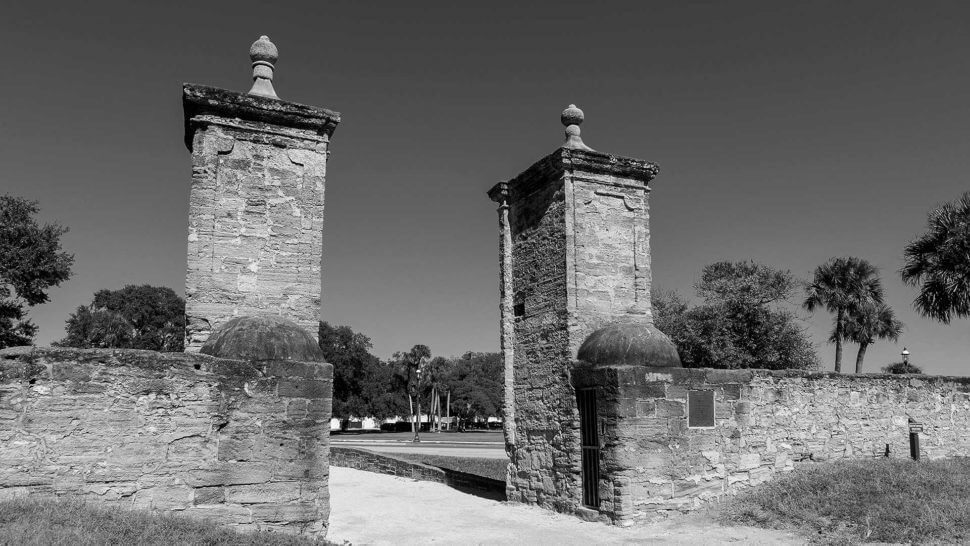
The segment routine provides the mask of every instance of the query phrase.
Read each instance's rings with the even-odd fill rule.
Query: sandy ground
[[[599,544],[802,544],[806,542],[790,534],[746,527],[722,527],[700,516],[672,518],[654,525],[624,529],[584,521],[537,508],[493,501],[462,493],[444,485],[331,466],[330,482],[331,510],[328,540],[340,543],[346,541],[355,545],[462,544],[584,545]]]

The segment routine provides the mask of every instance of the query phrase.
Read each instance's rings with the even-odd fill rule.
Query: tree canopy
[[[845,324],[844,333],[847,339],[859,344],[856,362],[855,373],[861,373],[863,361],[867,348],[878,339],[898,340],[904,328],[903,323],[897,319],[893,310],[886,303],[879,303],[850,308]],[[834,330],[831,338],[834,342],[835,334]]]
[[[673,292],[658,291],[653,294],[652,301],[655,326],[670,337],[677,346],[684,367],[793,369],[815,368],[819,364],[813,345],[795,316],[781,305],[793,296],[798,282],[790,272],[775,269],[763,264],[748,262],[719,262],[705,267],[695,287],[704,304],[694,307],[683,297]]]
[[[908,244],[904,250],[904,265],[900,271],[903,281],[920,289],[914,301],[914,308],[923,315],[947,324],[955,317],[965,318],[970,316],[970,191],[954,202],[944,204],[929,213],[927,231]]]
[[[170,352],[178,352],[184,350],[185,326],[185,301],[170,288],[145,285],[128,285],[118,290],[101,290],[95,293],[92,303],[87,306],[81,306],[68,317],[66,328],[67,337],[54,344],[62,346],[86,348],[129,348]]]
[[[38,202],[3,194],[0,198],[0,348],[31,344],[38,328],[26,316],[26,308],[49,301],[48,290],[70,278],[74,256],[62,251],[60,239],[69,229],[56,224],[39,225],[35,217],[39,212]]]
[[[326,361],[334,366],[333,403],[333,416],[346,420],[353,416],[365,416],[374,412],[370,398],[374,394],[368,387],[368,383],[374,381],[385,383],[390,379],[386,377],[380,377],[379,370],[374,369],[380,365],[379,359],[369,352],[372,347],[369,337],[361,333],[356,333],[348,326],[333,326],[324,321],[319,324],[319,344]]]
[[[502,356],[498,353],[467,352],[460,357],[449,359],[448,371],[444,376],[442,388],[451,392],[451,413],[464,419],[486,418],[493,416],[501,416],[504,398],[504,377]]]
[[[864,309],[869,306],[876,306],[883,303],[883,288],[876,268],[866,260],[855,257],[840,257],[831,259],[816,268],[813,280],[806,288],[806,296],[803,305],[806,310],[812,312],[819,308],[823,308],[835,314],[834,329],[831,338],[836,345],[835,362],[835,372],[841,372],[842,354],[842,344],[847,338],[845,331],[846,320],[853,311]]]
[[[319,342],[326,361],[334,365],[333,415],[345,422],[354,417],[373,417],[380,420],[414,414],[420,404],[423,413],[431,413],[435,395],[444,399],[451,393],[451,413],[464,419],[482,418],[501,414],[503,395],[503,378],[501,356],[497,353],[482,353],[468,352],[457,358],[433,357],[427,345],[417,344],[407,351],[398,351],[386,362],[371,354],[371,341],[365,334],[354,332],[349,326],[334,326],[322,321],[319,328]]]

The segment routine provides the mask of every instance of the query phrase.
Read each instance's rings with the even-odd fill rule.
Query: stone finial
[[[584,112],[573,104],[571,104],[561,113],[561,122],[566,128],[565,130],[566,140],[563,147],[571,149],[577,149],[589,151],[594,151],[584,144],[580,136],[581,131],[579,126],[584,120]]]
[[[274,75],[274,64],[278,58],[278,48],[264,35],[252,44],[249,54],[252,62],[254,83],[248,94],[250,94],[273,98],[278,98],[272,83]]]

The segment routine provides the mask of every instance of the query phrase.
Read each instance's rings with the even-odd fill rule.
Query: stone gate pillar
[[[186,290],[187,337],[186,351],[197,352],[215,328],[237,315],[276,315],[293,321],[310,332],[317,333],[321,295],[322,236],[326,166],[330,139],[340,119],[340,113],[278,99],[272,83],[278,54],[275,46],[264,35],[250,47],[254,84],[248,94],[194,84],[183,84],[183,99],[186,145],[192,154],[192,180],[190,196]]]
[[[503,267],[502,344],[506,365],[506,442],[510,460],[507,488],[509,500],[532,503],[565,512],[585,513],[601,518],[595,507],[584,507],[580,425],[576,390],[570,373],[578,351],[590,335],[597,331],[599,343],[588,344],[586,353],[614,358],[628,335],[657,341],[663,350],[620,354],[643,365],[680,365],[671,341],[652,326],[650,298],[650,263],[648,209],[649,183],[659,174],[655,163],[606,154],[589,148],[579,136],[584,113],[572,104],[562,113],[561,120],[566,127],[566,141],[561,147],[509,181],[499,183],[488,192],[491,199],[499,203]]]

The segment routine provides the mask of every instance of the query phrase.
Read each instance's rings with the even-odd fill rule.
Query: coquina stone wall
[[[598,485],[601,502],[596,509],[622,525],[645,519],[659,510],[685,510],[763,482],[803,464],[847,458],[910,457],[909,426],[911,420],[923,424],[920,439],[921,457],[930,458],[970,455],[970,378],[960,377],[873,375],[845,375],[832,373],[791,371],[652,368],[640,366],[594,367],[578,362],[571,378],[577,388],[593,388],[596,392],[601,450],[602,477]],[[704,392],[714,400],[712,426],[691,426],[691,412],[705,412]]]
[[[169,511],[212,520],[244,530],[265,529],[325,536],[329,511],[328,480],[329,419],[331,410],[332,368],[330,364],[277,361],[254,363],[213,358],[207,355],[126,350],[34,349],[28,347],[0,350],[0,499],[42,495],[76,495],[111,506]]]
[[[571,356],[569,344],[566,273],[567,253],[565,226],[568,210],[563,179],[555,176],[555,161],[549,161],[534,167],[511,186],[515,192],[509,214],[512,237],[512,264],[514,332],[513,388],[516,416],[513,424],[515,441],[510,450],[511,461],[508,496],[511,500],[548,505],[561,510],[559,503],[580,487],[573,470],[580,464],[575,455],[579,440],[577,430],[572,427],[571,391],[566,380]]]
[[[503,306],[503,329],[512,328],[512,344],[503,343],[507,366],[512,365],[506,376],[506,411],[513,417],[506,427],[506,442],[511,462],[508,480],[508,498],[512,501],[533,503],[564,512],[583,512],[579,424],[575,393],[568,376],[579,347],[591,332],[616,319],[629,316],[644,321],[650,321],[650,271],[648,213],[648,182],[657,175],[657,165],[646,161],[619,157],[594,151],[564,147],[547,156],[516,177],[493,188],[489,196],[508,207],[508,244],[501,247],[509,255],[502,266],[512,271],[503,281],[503,294],[512,293],[512,309]]]
[[[377,453],[362,449],[331,446],[330,459],[331,465],[350,468],[372,472],[410,478],[415,480],[441,483],[464,492],[497,500],[506,501],[505,482],[486,477],[397,458],[393,454]]]
[[[290,319],[313,334],[317,332],[321,294],[322,243],[326,170],[330,138],[340,118],[336,112],[270,98],[186,83],[183,90],[187,147],[192,151],[192,185],[190,190],[186,287],[187,351],[198,351],[213,330],[235,316],[271,314]]]

